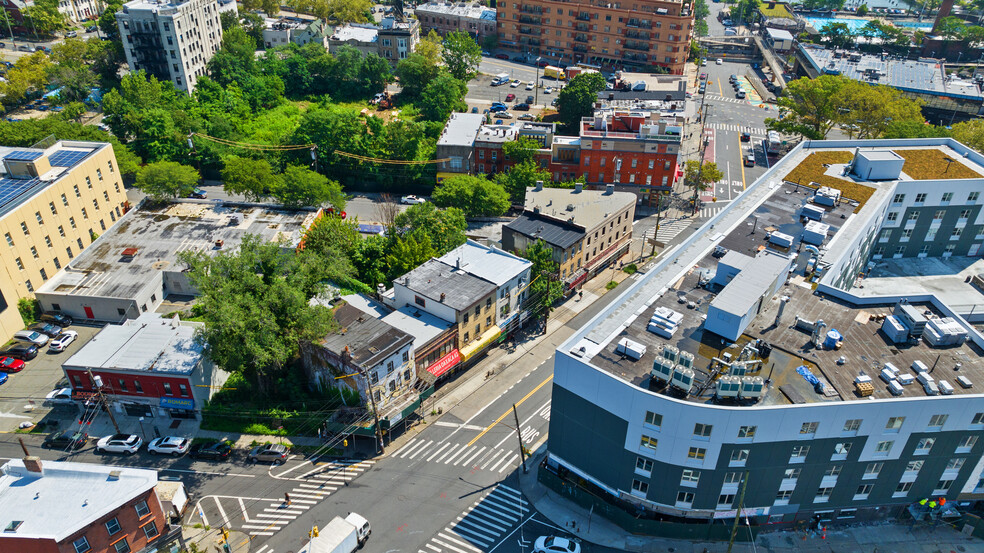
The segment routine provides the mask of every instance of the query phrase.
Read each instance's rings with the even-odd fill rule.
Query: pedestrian
[[[285,492],[285,504],[286,506],[290,506],[291,504],[291,500],[289,494],[290,493]]]

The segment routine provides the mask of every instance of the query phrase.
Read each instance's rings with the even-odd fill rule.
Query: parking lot
[[[20,372],[10,374],[8,380],[0,389],[0,431],[11,431],[16,429],[21,422],[38,420],[54,408],[69,412],[65,416],[74,416],[76,406],[60,407],[45,405],[44,398],[51,390],[68,385],[60,364],[70,357],[99,331],[102,326],[88,326],[75,324],[69,328],[78,332],[79,336],[65,351],[58,353],[50,352],[47,347],[41,348],[36,358],[26,362],[26,367]]]

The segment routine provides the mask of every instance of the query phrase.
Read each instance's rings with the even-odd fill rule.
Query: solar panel
[[[39,158],[43,152],[26,150],[15,150],[4,155],[3,159],[8,159],[18,161],[30,161]]]
[[[40,179],[20,179],[0,178],[0,207],[7,205],[19,196],[40,182]]]
[[[90,154],[92,151],[80,151],[58,150],[49,157],[49,162],[52,166],[63,167],[72,167]]]

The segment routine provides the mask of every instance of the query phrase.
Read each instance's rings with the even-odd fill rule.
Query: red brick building
[[[5,529],[0,535],[0,551],[23,553],[121,553],[138,552],[155,543],[169,532],[168,521],[155,489],[158,481],[157,471],[71,462],[41,462],[37,457],[27,457],[22,460],[11,460],[3,466],[0,482],[0,523]]]

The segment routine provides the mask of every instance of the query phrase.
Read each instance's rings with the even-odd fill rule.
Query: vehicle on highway
[[[117,434],[106,436],[98,440],[96,444],[96,452],[104,452],[121,453],[131,455],[137,452],[143,444],[143,440],[139,436],[131,434]]]
[[[506,102],[512,102],[516,97],[517,96],[513,93],[508,93],[505,99]]]
[[[45,346],[49,340],[49,337],[39,332],[30,330],[22,330],[16,332],[13,337],[15,340],[39,346]]]
[[[509,56],[508,55],[503,53],[499,53],[494,56],[495,58],[503,60],[509,60]]]
[[[518,117],[518,120],[527,121],[533,121],[537,118],[531,114],[527,113],[522,115]]]
[[[717,58],[715,62],[718,65],[723,65],[723,60],[721,58]]]
[[[27,330],[38,332],[47,336],[52,337],[56,336],[63,330],[60,326],[49,323],[41,322],[30,325]]]
[[[176,457],[185,454],[188,450],[190,446],[190,440],[186,438],[171,436],[154,439],[148,445],[148,452],[154,455],[160,454],[171,455]]]
[[[40,320],[43,322],[54,324],[63,327],[72,326],[73,320],[70,316],[55,312],[47,312],[41,315]]]
[[[748,153],[745,157],[744,161],[744,165],[750,167],[751,167],[755,166],[756,162],[754,153]]]
[[[751,139],[751,134],[746,131],[741,133],[741,138],[739,139],[743,142],[749,142]]]
[[[72,395],[72,388],[67,387],[65,388],[57,389],[50,392],[45,396],[45,401],[54,404],[73,404]]]
[[[580,553],[581,549],[580,544],[569,539],[560,537],[550,536],[541,536],[535,541],[533,551],[535,553]]]
[[[203,199],[207,199],[207,191],[200,188],[194,188],[189,195],[190,198]]]
[[[493,102],[488,111],[495,113],[501,111],[505,111],[509,108],[503,103],[499,102]]]
[[[415,195],[406,195],[401,198],[400,203],[406,205],[413,205],[426,203],[426,199],[419,197]]]
[[[518,103],[513,106],[513,110],[518,111],[529,111],[530,107],[530,105],[525,103]]]
[[[78,338],[78,333],[72,330],[68,330],[62,332],[52,339],[52,340],[49,344],[49,351],[59,352],[63,351]]]
[[[215,440],[194,444],[190,450],[189,455],[194,458],[204,459],[225,460],[232,454],[232,447],[230,441],[223,441]]]
[[[24,361],[10,357],[0,357],[0,372],[7,373],[14,373],[19,372],[24,369],[26,365]]]
[[[247,456],[247,461],[252,462],[270,462],[276,465],[282,464],[286,461],[288,454],[288,449],[284,446],[280,444],[265,444],[253,448]]]
[[[513,88],[517,88],[521,85],[521,81],[519,79],[512,80],[514,81],[510,83],[510,87]]]
[[[526,90],[533,90],[535,87],[535,85],[533,81],[529,81],[526,86]]]
[[[49,434],[42,443],[43,448],[55,449],[74,450],[85,446],[89,437],[85,432],[69,429]]]
[[[329,521],[310,542],[310,549],[302,548],[300,553],[312,553],[316,551],[320,553],[353,553],[362,548],[371,533],[371,527],[368,521],[359,514],[351,512],[344,519],[338,516]]]

